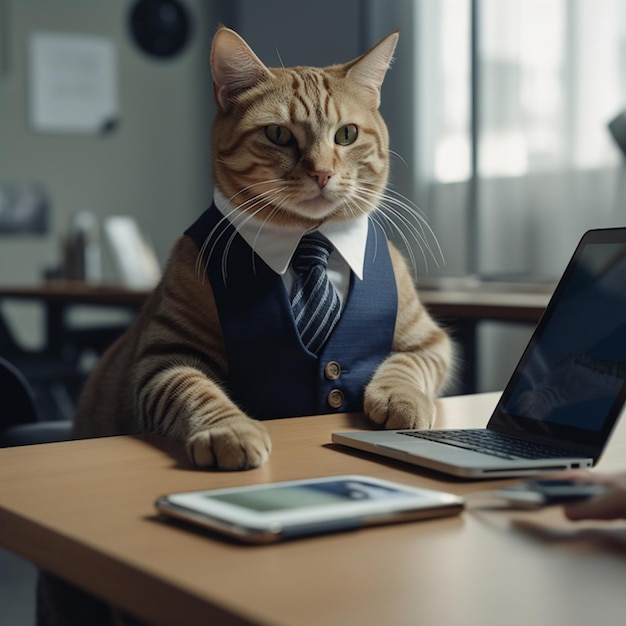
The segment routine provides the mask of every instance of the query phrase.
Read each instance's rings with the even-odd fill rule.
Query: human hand
[[[586,473],[575,476],[581,480],[606,486],[608,490],[603,494],[584,500],[564,505],[563,510],[566,517],[571,520],[595,519],[599,520],[626,519],[626,472],[616,473],[594,474]]]

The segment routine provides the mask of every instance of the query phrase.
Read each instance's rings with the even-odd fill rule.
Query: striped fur
[[[423,232],[408,221],[409,206],[386,190],[389,162],[388,132],[378,111],[380,87],[396,44],[397,34],[390,35],[365,55],[347,64],[325,68],[266,68],[237,34],[223,27],[215,35],[211,59],[218,109],[212,134],[213,174],[216,187],[248,216],[255,216],[262,223],[318,225],[326,220],[344,220],[365,213],[390,224],[419,241]],[[191,460],[196,466],[242,469],[261,465],[270,455],[271,443],[263,424],[246,416],[227,396],[228,368],[214,296],[198,261],[200,252],[190,238],[183,236],[175,243],[161,281],[128,331],[103,355],[86,384],[76,415],[76,437],[86,437],[124,433],[153,432],[185,443]],[[434,399],[445,381],[452,354],[447,334],[431,319],[420,302],[407,263],[393,245],[389,243],[398,287],[399,307],[392,355],[381,365],[364,392],[365,410],[373,421],[387,427],[428,427],[434,418]]]

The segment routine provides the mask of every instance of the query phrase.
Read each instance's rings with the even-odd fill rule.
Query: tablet
[[[250,543],[266,543],[323,533],[336,532],[370,526],[459,514],[465,504],[461,497],[449,493],[413,487],[398,483],[359,475],[344,475],[222,489],[171,494],[158,498],[155,503],[157,510],[165,516],[193,523],[225,535]]]

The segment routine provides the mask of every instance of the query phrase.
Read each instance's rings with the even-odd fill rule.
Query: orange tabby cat
[[[249,356],[258,366],[235,379],[239,366],[230,360],[229,342],[237,342],[238,331],[228,340],[223,330],[228,324],[217,296],[233,277],[230,265],[240,240],[231,227],[254,230],[244,261],[263,274],[254,250],[257,239],[283,229],[286,238],[316,229],[370,232],[374,259],[390,258],[392,282],[389,299],[381,284],[381,307],[393,303],[389,351],[358,389],[358,402],[344,403],[343,392],[335,390],[330,406],[305,411],[312,414],[360,407],[373,421],[388,428],[430,427],[435,414],[434,399],[446,380],[452,349],[447,334],[435,324],[420,302],[402,255],[374,229],[379,207],[397,203],[385,194],[389,164],[388,133],[378,110],[381,86],[399,36],[392,33],[366,54],[347,64],[328,67],[267,68],[237,34],[222,26],[214,37],[211,61],[218,110],[212,133],[213,172],[219,216],[201,241],[186,233],[175,243],[162,280],[129,330],[105,353],[88,380],[76,414],[75,436],[84,437],[150,431],[185,442],[191,461],[197,466],[242,469],[262,465],[271,453],[271,443],[262,421],[251,416],[273,417],[294,409],[280,405],[285,382],[271,378],[273,369],[289,373],[290,363],[280,362],[280,347]],[[338,283],[345,311],[349,310],[359,276],[344,268]],[[269,388],[255,397],[268,408],[261,410],[252,399],[244,409],[234,390],[238,384],[244,398],[258,374]],[[352,345],[364,345],[379,332],[377,327],[366,328],[368,311],[361,311],[362,329],[349,329]],[[330,381],[341,374],[341,355],[331,363],[337,369],[325,374]],[[237,314],[246,305],[246,290],[233,305]],[[219,273],[206,273],[219,253]],[[317,358],[298,346],[313,367]],[[251,329],[240,328],[247,338]]]

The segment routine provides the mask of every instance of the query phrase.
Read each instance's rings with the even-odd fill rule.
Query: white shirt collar
[[[293,227],[278,226],[268,222],[262,222],[229,202],[222,193],[215,189],[214,202],[219,210],[249,245],[273,271],[282,276],[288,269],[293,255],[302,236],[311,229],[297,226]],[[316,230],[326,236],[357,277],[362,280],[368,229],[368,215],[363,215],[352,219],[338,222],[333,221],[325,222]]]

